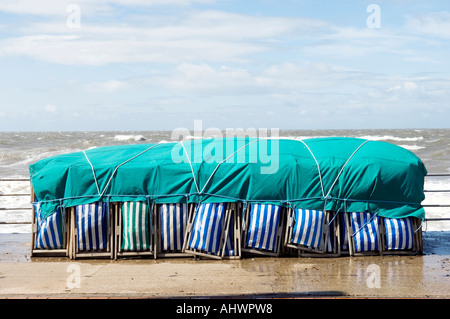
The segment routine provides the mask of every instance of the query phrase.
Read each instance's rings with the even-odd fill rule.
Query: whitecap
[[[415,145],[397,145],[411,151],[415,151],[420,150],[425,148],[426,147]]]
[[[130,140],[139,141],[143,141],[147,139],[142,135],[116,135],[114,138],[114,140],[119,141],[125,141]]]
[[[365,139],[369,140],[384,141],[390,140],[400,142],[400,141],[409,142],[422,141],[423,139],[423,137],[422,136],[416,137],[404,137],[406,138],[392,136],[390,135],[378,136],[380,135],[367,135],[365,136],[364,136],[359,137]]]

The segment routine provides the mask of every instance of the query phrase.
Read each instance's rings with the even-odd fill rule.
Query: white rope
[[[343,166],[342,167],[339,173],[329,190],[326,196],[325,195],[326,199],[329,195],[331,191],[335,185],[341,174],[347,164],[350,160],[361,147],[368,142],[370,141],[366,140],[355,150],[347,160]]]
[[[97,179],[96,177],[94,168],[87,155],[85,151],[82,151],[91,167],[94,179],[97,189],[99,195],[100,195],[100,191]]]
[[[325,197],[324,188],[322,178],[322,176],[319,163],[318,162],[313,153],[306,143],[302,140],[298,140],[305,145],[305,146],[309,151],[316,163],[319,175],[320,183],[321,184],[322,196]]]
[[[219,163],[218,164],[214,170],[211,174],[201,191],[200,193],[202,193],[205,188],[209,182],[212,177],[215,173],[220,165],[226,161],[240,151],[245,148],[249,145],[255,142],[259,141],[259,138],[243,146],[232,154],[223,160]]]
[[[116,167],[109,179],[103,190],[101,194],[102,197],[112,179],[119,167],[127,163],[143,154],[159,144],[155,144],[150,147],[146,149],[138,154],[127,160],[117,166]]]
[[[198,185],[196,180],[195,175],[192,164],[188,155],[185,147],[182,141],[178,142],[181,143],[181,144],[183,148],[190,165],[192,174],[193,176],[195,185],[198,193],[200,193]]]
[[[99,196],[103,196],[112,179],[119,167],[125,164],[139,156],[156,146],[159,144],[155,144],[143,151],[138,154],[127,160],[115,167],[115,169],[109,179],[102,192],[100,192],[100,189],[98,183],[93,165],[89,159],[85,151],[82,151],[91,167],[93,174],[95,182]]]

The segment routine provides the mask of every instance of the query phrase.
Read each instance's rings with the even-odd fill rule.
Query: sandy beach
[[[424,232],[424,256],[382,256],[323,258],[266,258],[248,256],[240,260],[223,261],[188,258],[155,259],[141,258],[113,260],[103,259],[88,259],[72,260],[65,258],[30,257],[30,234],[0,234],[0,299],[45,298],[56,299],[77,298],[125,298],[129,299],[144,298],[208,298],[370,298],[411,298],[444,299],[450,298],[450,232]]]

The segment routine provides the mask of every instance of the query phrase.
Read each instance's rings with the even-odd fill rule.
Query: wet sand
[[[0,299],[32,298],[211,298],[405,298],[450,299],[450,232],[424,232],[424,256],[381,256],[324,258],[298,258],[294,257],[272,258],[247,256],[243,259],[224,261],[188,258],[145,259],[141,258],[112,260],[106,259],[97,259],[71,260],[64,258],[30,257],[30,234],[0,234]]]

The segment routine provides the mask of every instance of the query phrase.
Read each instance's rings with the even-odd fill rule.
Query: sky
[[[203,128],[358,129],[450,128],[450,1],[360,0],[76,0],[1,0],[0,5],[0,131],[143,131],[191,128],[200,121]]]

